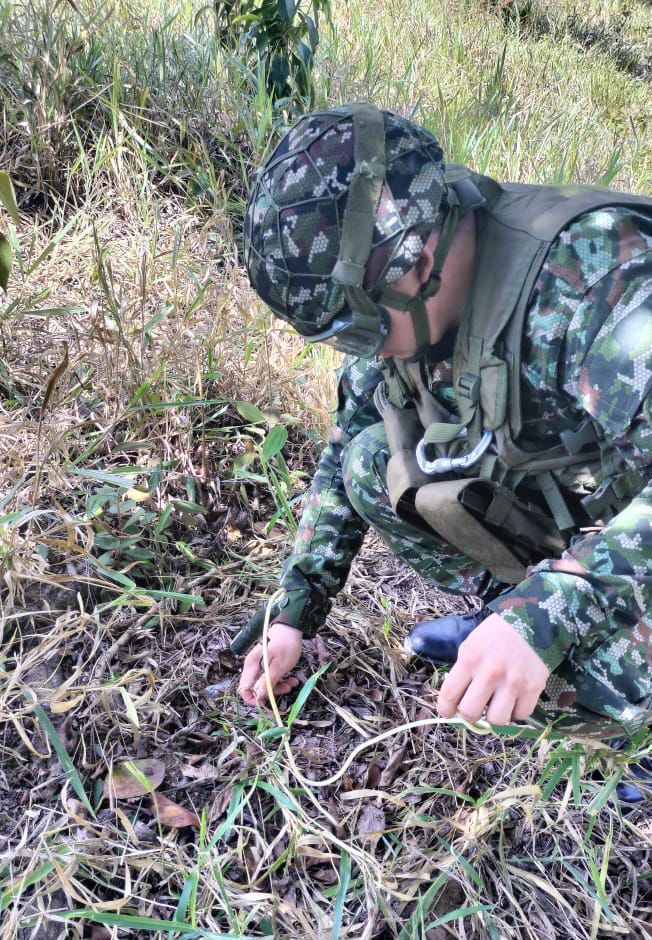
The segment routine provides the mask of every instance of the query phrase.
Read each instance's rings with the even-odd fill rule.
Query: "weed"
[[[433,670],[404,665],[401,637],[416,620],[451,611],[451,601],[402,567],[372,538],[367,541],[319,639],[306,644],[302,691],[274,715],[245,708],[236,693],[239,669],[228,643],[275,581],[291,544],[300,499],[330,419],[335,353],[309,346],[271,321],[249,290],[240,263],[238,233],[249,173],[274,144],[291,110],[272,99],[265,70],[237,53],[212,5],[138,0],[57,5],[30,0],[0,6],[3,167],[14,180],[20,214],[0,221],[14,258],[0,311],[1,370],[0,505],[1,628],[0,633],[0,798],[2,940],[59,934],[150,937],[422,938],[430,932],[480,939],[643,935],[650,911],[650,826],[641,808],[622,813],[614,789],[651,747],[647,731],[619,752],[587,740],[569,742],[530,728],[468,729],[433,720]],[[642,51],[646,5],[632,0],[626,21],[619,0],[554,0],[544,11],[551,28],[536,34],[475,0],[351,2],[333,6],[334,33],[322,33],[312,69],[316,105],[365,98],[422,120],[440,137],[448,157],[512,180],[607,182],[619,189],[643,190],[650,177],[648,82],[620,64],[603,42],[581,43],[561,21],[604,22],[604,37]],[[165,763],[164,793],[200,818],[199,832],[162,826],[149,799],[103,801],[104,781],[112,766],[137,755]]]

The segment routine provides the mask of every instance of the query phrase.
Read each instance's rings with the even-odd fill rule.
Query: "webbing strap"
[[[424,300],[421,295],[417,295],[408,306],[408,310],[410,314],[414,331],[416,344],[416,353],[419,354],[427,349],[431,344],[431,338],[430,329],[427,311]]]
[[[555,478],[549,470],[536,475],[536,479],[542,493],[560,531],[564,531],[572,529],[576,527],[576,523],[568,507]]]
[[[382,112],[373,105],[366,103],[353,103],[351,107],[353,120],[354,150],[355,164],[342,224],[342,230],[338,260],[332,272],[332,279],[341,284],[356,288],[362,288],[367,264],[371,252],[376,212],[379,204],[386,173],[384,120]]]
[[[425,288],[430,290],[425,296],[432,296],[438,288],[442,269],[454,237],[459,219],[460,207],[456,192],[451,188],[446,195],[450,207],[445,217],[434,253],[432,270],[429,281]]]
[[[447,195],[451,206],[446,216],[439,235],[433,258],[432,268],[427,281],[423,284],[415,297],[410,297],[390,285],[384,288],[381,297],[382,303],[399,310],[406,311],[410,314],[415,336],[417,354],[424,352],[431,344],[430,325],[425,301],[436,294],[441,284],[441,271],[449,251],[459,219],[459,201],[457,195],[452,191]]]
[[[426,446],[431,444],[435,445],[449,443],[458,438],[464,426],[459,424],[443,423],[435,422],[428,425],[424,433],[424,439]]]

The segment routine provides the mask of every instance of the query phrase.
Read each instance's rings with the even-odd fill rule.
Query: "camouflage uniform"
[[[553,244],[532,293],[524,337],[521,376],[525,435],[543,446],[566,427],[575,427],[587,414],[598,423],[631,468],[652,468],[652,219],[628,209],[609,209],[585,214],[566,229]],[[523,636],[552,671],[535,716],[543,722],[556,719],[565,729],[605,735],[619,730],[631,734],[651,720],[652,701],[652,484],[604,527],[577,532],[561,560],[546,560],[529,569],[525,580],[488,603]],[[336,426],[324,451],[303,514],[293,552],[285,566],[280,584],[290,593],[295,622],[310,636],[325,619],[333,597],[342,588],[368,526],[373,524],[391,551],[447,592],[490,597],[497,586],[479,565],[442,541],[417,517],[412,524],[398,519],[391,509],[385,479],[388,452],[384,429],[373,401],[373,390],[383,378],[383,360],[346,362],[340,376]],[[451,382],[451,343],[446,339],[420,359],[429,390],[449,407],[455,403]]]

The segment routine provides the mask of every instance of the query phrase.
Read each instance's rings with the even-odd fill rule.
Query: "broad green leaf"
[[[154,539],[158,538],[164,530],[168,524],[172,513],[174,509],[173,505],[168,504],[163,511],[154,532]]]
[[[294,16],[296,4],[295,5],[295,0],[278,0],[277,7],[279,17],[287,23],[290,24]]]
[[[195,868],[187,878],[180,896],[175,913],[175,920],[180,921],[186,917],[189,903],[192,897],[196,894],[199,878],[199,871]]]
[[[202,506],[193,501],[176,498],[172,498],[170,502],[177,509],[181,511],[194,514],[201,513],[204,511]]]
[[[240,415],[246,422],[255,423],[262,423],[266,420],[264,415],[258,407],[252,403],[244,401],[236,401],[235,406]]]
[[[5,236],[0,233],[0,286],[3,290],[7,291],[12,262],[12,255],[11,248],[8,241]]]
[[[234,461],[233,466],[234,471],[239,471],[244,470],[254,462],[256,458],[256,455],[254,451],[245,450],[243,453],[239,454]]]
[[[284,726],[278,726],[266,730],[260,733],[257,737],[260,740],[271,740],[286,736],[288,733],[288,727]]]
[[[623,770],[619,770],[614,773],[606,780],[596,796],[591,802],[586,809],[587,815],[596,817],[612,795],[621,780],[623,774]]]
[[[137,729],[140,728],[138,715],[133,700],[128,691],[128,690],[121,686],[120,691],[127,714],[128,717],[133,726]]]
[[[290,795],[286,794],[274,785],[266,781],[260,780],[257,783],[258,788],[262,789],[271,794],[279,804],[292,811],[297,813],[298,807],[296,801]]]
[[[193,604],[200,606],[204,606],[205,602],[201,596],[192,594],[187,594],[173,591],[157,590],[151,589],[138,592],[156,600],[172,599]]]
[[[16,879],[14,883],[0,894],[0,912],[4,909],[8,901],[20,896],[24,890],[36,884],[48,875],[55,867],[53,862],[48,861],[43,863],[36,869],[28,875],[21,878]]]
[[[0,202],[11,216],[14,223],[19,224],[19,213],[14,188],[10,178],[6,172],[0,170]]]
[[[495,905],[487,904],[480,904],[471,906],[458,908],[445,914],[428,924],[425,929],[428,931],[449,922],[449,921],[464,918],[476,913],[491,911]]]
[[[114,472],[108,472],[75,468],[73,472],[77,476],[98,482],[102,482],[118,488],[130,489],[134,483],[134,476],[131,470],[131,475]]]
[[[288,434],[286,428],[281,425],[277,425],[271,429],[262,446],[262,456],[267,462],[280,452],[287,442]]]

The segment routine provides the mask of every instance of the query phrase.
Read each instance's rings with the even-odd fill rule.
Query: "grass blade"
[[[287,727],[290,728],[302,709],[307,699],[313,690],[315,685],[318,680],[332,664],[329,662],[321,666],[306,682],[300,691],[290,710],[287,721]]]
[[[338,940],[342,925],[342,920],[347,892],[349,887],[351,875],[351,859],[349,853],[343,852],[341,858],[340,865],[339,878],[340,884],[335,904],[333,922],[333,931],[332,936],[333,940]]]
[[[97,912],[90,909],[80,909],[61,915],[66,919],[84,919],[107,926],[116,926],[125,929],[136,929],[155,932],[163,930],[177,932],[181,934],[180,940],[191,940],[191,938],[202,938],[202,940],[255,940],[250,936],[218,933],[200,928],[194,928],[190,925],[180,922],[135,915],[128,915],[105,912]]]
[[[37,718],[48,738],[75,792],[92,817],[95,818],[95,812],[85,792],[81,779],[56,730],[42,706],[37,704],[34,709]]]

